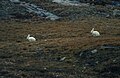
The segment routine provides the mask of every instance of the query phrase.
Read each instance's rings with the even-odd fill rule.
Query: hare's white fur
[[[37,41],[36,40],[34,37],[30,37],[30,34],[28,34],[27,39],[31,42]]]
[[[92,28],[91,33],[93,36],[100,36],[100,33],[98,31],[94,31],[94,28]]]

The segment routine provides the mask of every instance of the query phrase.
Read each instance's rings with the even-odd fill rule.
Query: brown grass
[[[120,33],[119,29],[120,21],[116,19],[112,19],[94,18],[90,18],[86,19],[74,22],[66,21],[65,22],[63,21],[51,22],[53,21],[43,22],[41,23],[33,21],[34,22],[29,22],[29,21],[25,23],[24,22],[20,22],[10,21],[8,22],[4,21],[0,22],[1,23],[0,28],[1,28],[0,31],[1,35],[0,43],[5,44],[0,46],[2,47],[8,43],[18,43],[22,45],[27,46],[29,43],[26,39],[27,34],[31,34],[33,36],[37,39],[37,42],[33,43],[32,42],[33,46],[37,46],[42,44],[43,46],[46,45],[52,45],[63,46],[70,49],[78,48],[81,49],[85,49],[89,47],[96,46],[104,44],[116,44],[116,45],[120,43]],[[90,33],[90,31],[93,27],[101,33],[101,36],[99,37],[92,37]]]

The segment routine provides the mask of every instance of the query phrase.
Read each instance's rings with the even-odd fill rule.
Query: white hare
[[[100,33],[98,31],[94,31],[94,28],[92,28],[91,33],[93,36],[100,36]]]
[[[28,34],[27,39],[31,42],[37,41],[36,40],[34,37],[30,37],[30,34]]]

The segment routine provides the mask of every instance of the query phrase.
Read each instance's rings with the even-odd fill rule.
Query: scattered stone
[[[114,9],[113,12],[113,16],[116,16],[114,17],[119,16],[120,16],[120,10],[116,9]]]
[[[113,62],[116,62],[116,59],[114,59]]]
[[[59,60],[62,61],[63,61],[67,58],[65,57],[64,57]]]
[[[20,0],[10,0],[11,2],[16,3],[20,3]]]
[[[43,41],[48,41],[46,39]]]
[[[106,18],[109,18],[111,16],[108,14],[107,13]]]
[[[5,0],[7,1],[2,0],[0,3],[0,6],[2,6],[0,9],[0,18],[3,18],[3,16],[7,18],[9,17],[10,18],[27,19],[31,19],[36,17],[37,18],[53,20],[53,21],[58,19],[61,18],[56,15],[43,9],[41,9],[43,8],[34,4],[23,2],[19,0]]]
[[[83,67],[83,69],[86,69],[86,67]]]
[[[76,65],[73,65],[74,68]]]
[[[65,5],[70,6],[89,6],[89,4],[85,3],[80,3],[79,1],[75,1],[75,0],[74,1],[66,0],[54,0],[51,2],[57,3],[63,5],[67,6]]]
[[[46,68],[45,66],[44,70],[48,69]]]
[[[26,11],[30,12],[28,13],[33,13],[38,15],[39,16],[45,17],[47,19],[53,20],[53,21],[58,19],[61,18],[51,13],[46,11],[46,10],[41,9],[39,6],[32,4],[24,2],[24,3],[19,4],[24,7],[25,9],[26,7]]]
[[[83,54],[83,52],[82,52],[79,54],[80,58]]]
[[[56,77],[59,77],[59,75],[56,75]]]
[[[95,49],[90,52],[95,53],[97,52],[97,49]]]
[[[97,64],[100,62],[98,61],[94,62]]]
[[[0,8],[0,19],[17,18],[18,19],[30,19],[34,18],[38,19],[39,17],[39,20],[46,20],[46,19],[54,21],[54,20],[58,20],[62,18],[66,17],[70,20],[74,20],[78,19],[82,17],[89,16],[97,16],[109,18],[115,17],[116,18],[120,18],[117,16],[120,16],[120,11],[117,9],[113,10],[113,6],[109,6],[102,8],[102,11],[101,9],[96,7],[96,6],[89,5],[89,3],[81,3],[78,1],[73,1],[65,0],[67,1],[60,0],[62,1],[58,0],[53,0],[53,2],[56,2],[60,4],[65,4],[62,6],[66,5],[73,6],[77,6],[81,7],[80,9],[76,7],[76,9],[71,8],[64,11],[58,12],[58,14],[56,10],[56,13],[57,14],[52,14],[55,13],[54,11],[49,12],[46,10],[42,9],[42,7],[36,5],[31,3],[23,2],[19,0],[2,0],[0,3],[0,6],[1,4],[2,8]],[[83,8],[82,7],[82,6],[88,6]],[[20,4],[15,4],[18,3]],[[47,9],[49,9],[48,7]]]

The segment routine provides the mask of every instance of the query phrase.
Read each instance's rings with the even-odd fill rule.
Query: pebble
[[[62,61],[63,61],[67,58],[65,57],[64,57],[59,60]]]
[[[95,53],[97,52],[97,49],[95,49],[90,52]]]

